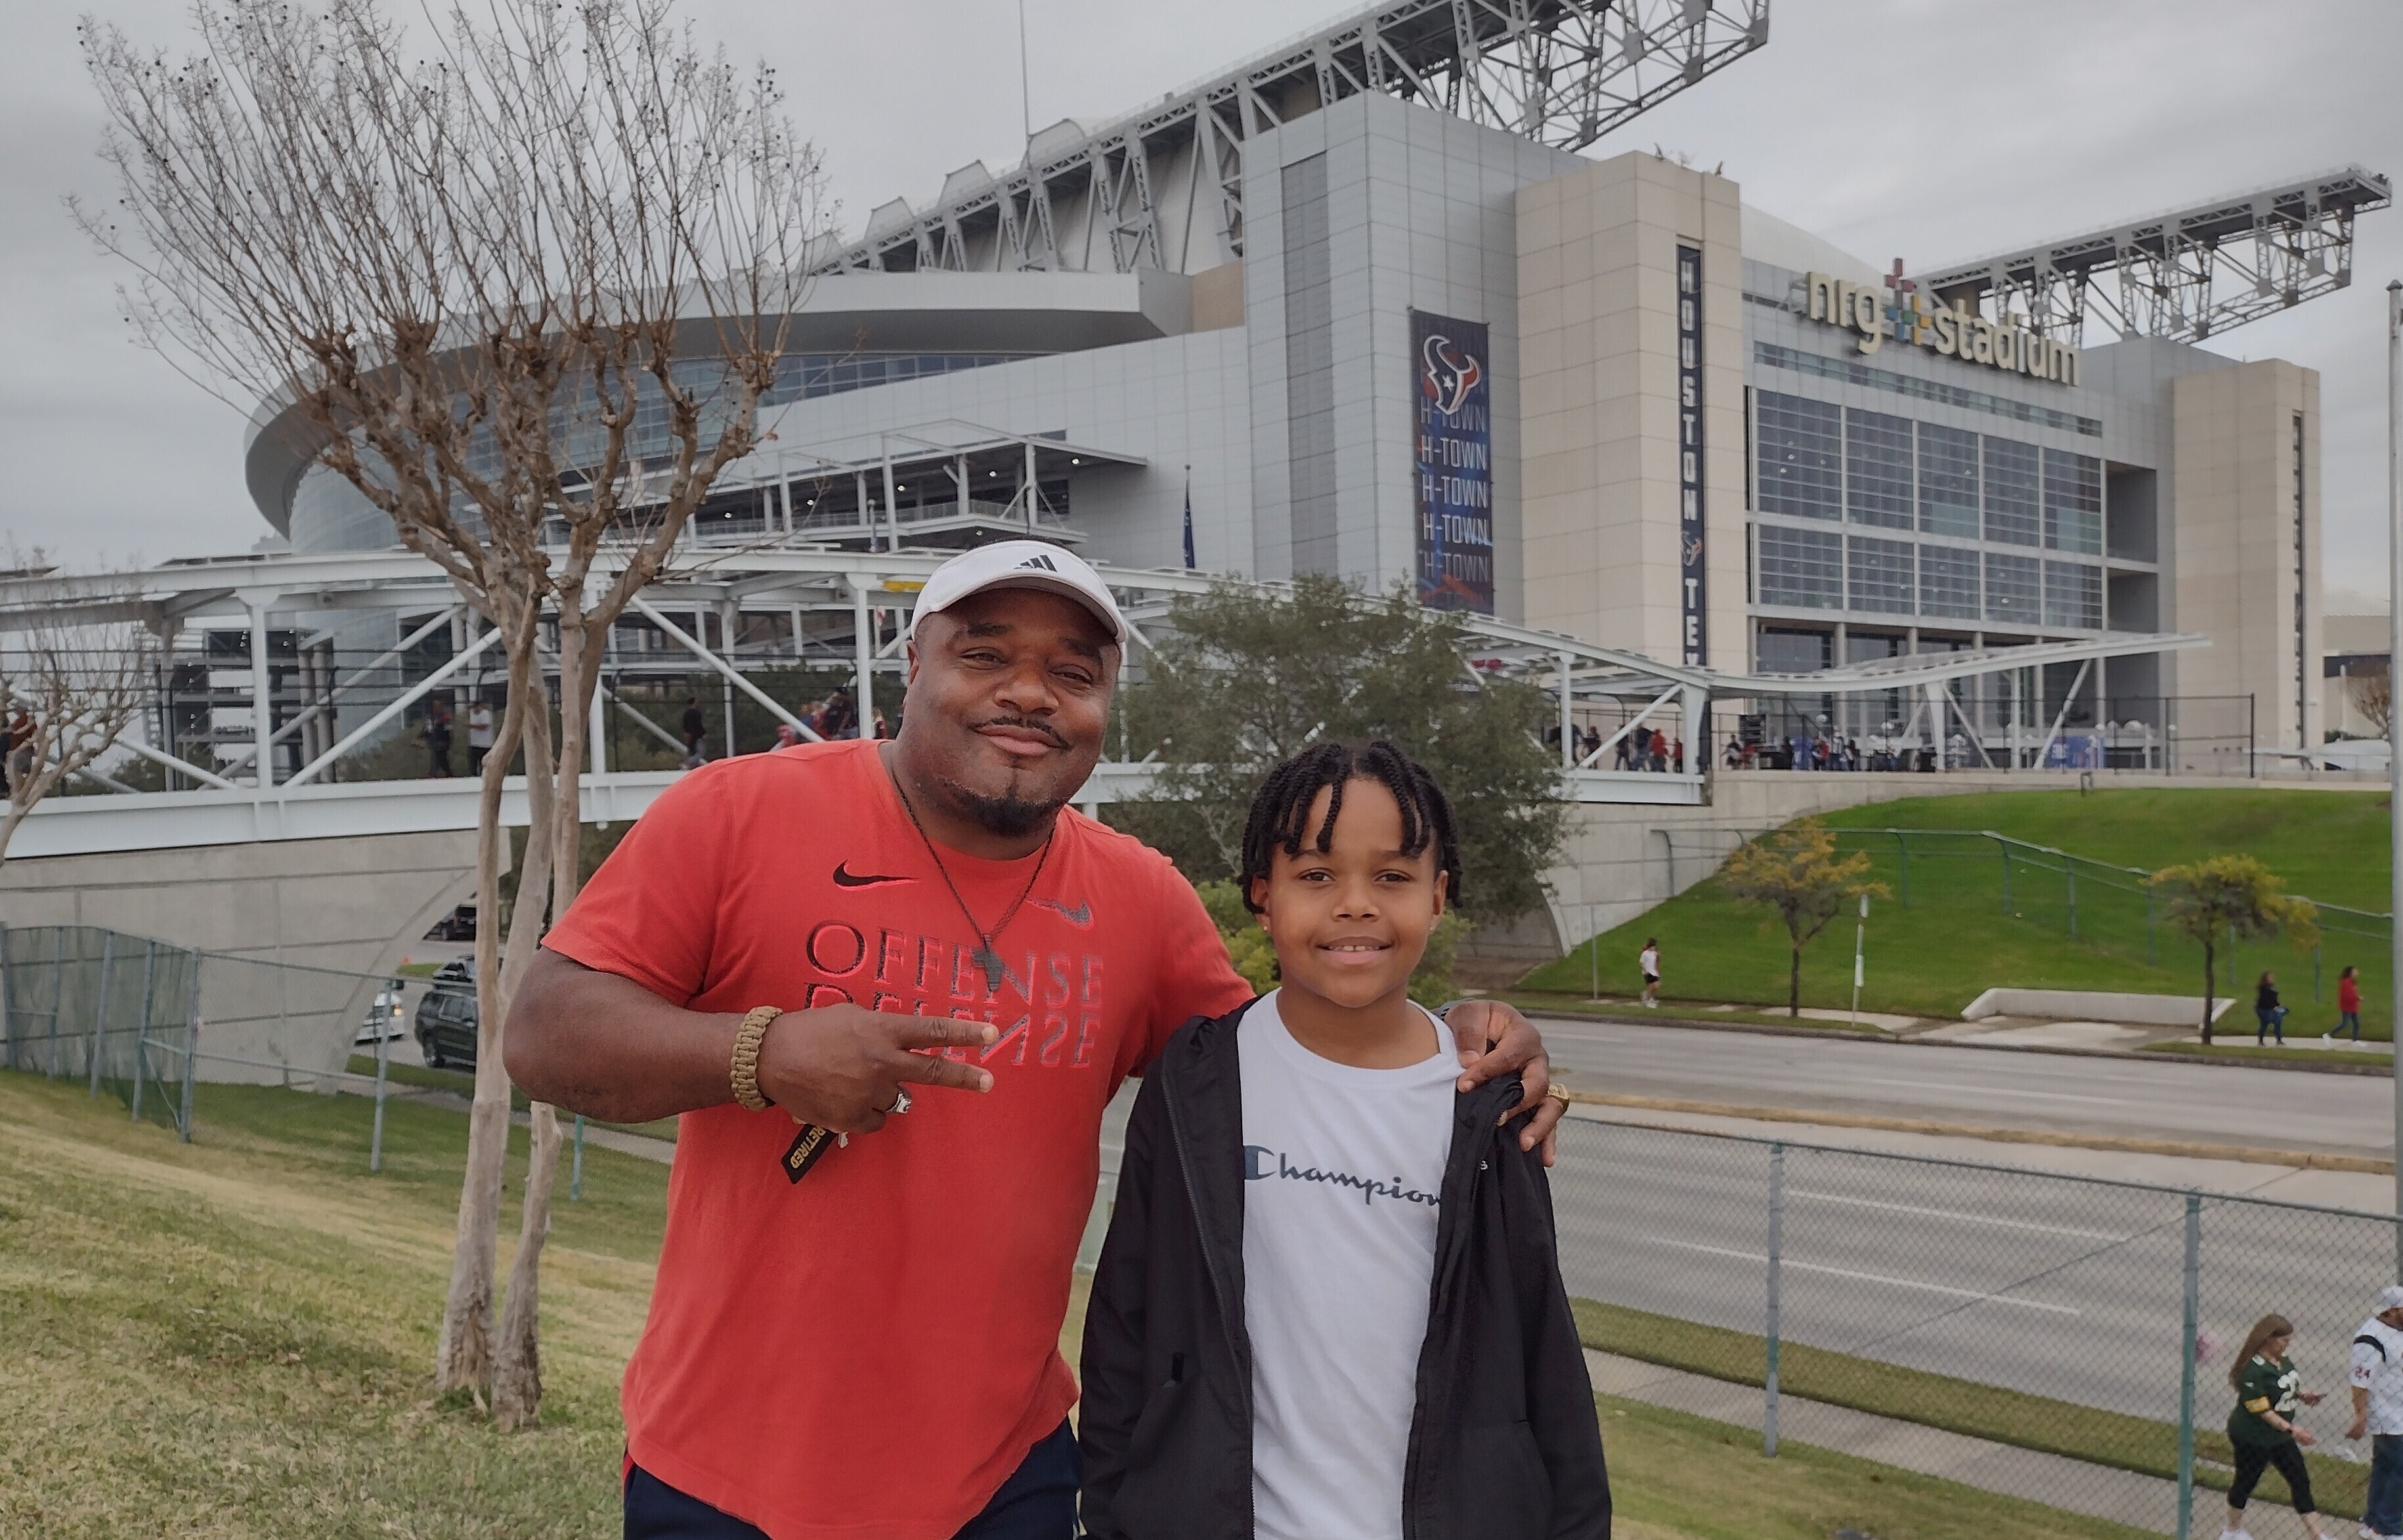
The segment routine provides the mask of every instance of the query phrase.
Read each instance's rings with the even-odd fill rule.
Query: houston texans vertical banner
[[[1417,546],[1418,594],[1422,604],[1436,608],[1493,613],[1490,382],[1487,326],[1414,311],[1410,317],[1416,408],[1415,463],[1419,528]]]
[[[1676,250],[1679,434],[1681,649],[1683,662],[1689,667],[1703,666],[1707,658],[1705,539],[1706,531],[1702,472],[1703,444],[1702,423],[1701,252],[1682,244]]]

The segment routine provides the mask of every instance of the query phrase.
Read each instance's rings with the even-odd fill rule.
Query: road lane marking
[[[2098,1241],[2121,1242],[2133,1238],[2128,1235],[2005,1218],[1950,1210],[1802,1190],[1788,1190],[1788,1198],[1803,1198],[1828,1202],[1956,1220],[1970,1223],[2028,1230]]]
[[[2083,1314],[2079,1309],[2023,1299],[1988,1292],[1963,1289],[1781,1258],[1780,1268],[1896,1286],[1951,1297],[2074,1316]],[[1646,1242],[1766,1265],[1767,1256],[1646,1235],[1639,1238]]]
[[[1862,1077],[1856,1083],[1924,1089],[2075,1102],[2122,1107],[2128,1103],[2124,1099],[2000,1088],[1983,1085],[1965,1085],[1897,1079],[1883,1079]]]

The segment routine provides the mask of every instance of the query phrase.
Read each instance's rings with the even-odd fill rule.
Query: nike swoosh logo
[[[1088,928],[1091,923],[1091,910],[1089,903],[1079,905],[1073,909],[1054,901],[1040,899],[1029,899],[1035,905],[1057,912],[1077,928]]]
[[[916,881],[912,877],[868,874],[854,874],[847,871],[847,864],[839,862],[831,876],[836,885],[848,888],[860,888],[887,883]]]

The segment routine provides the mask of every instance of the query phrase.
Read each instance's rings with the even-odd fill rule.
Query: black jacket
[[[1236,1041],[1242,1011],[1181,1028],[1146,1075],[1128,1131],[1116,1205],[1090,1295],[1082,1355],[1083,1518],[1095,1540],[1249,1540],[1252,1535],[1252,1354],[1244,1323],[1243,1104]],[[1539,1153],[1519,1150],[1516,1129],[1495,1126],[1522,1092],[1514,1076],[1459,1096],[1441,1195],[1433,1284],[1404,1480],[1403,1532],[1408,1540],[1507,1540],[1552,1536],[1608,1540],[1611,1508],[1595,1406],[1558,1265],[1549,1189]]]

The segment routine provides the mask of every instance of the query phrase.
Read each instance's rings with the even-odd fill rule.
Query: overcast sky
[[[2403,52],[2403,3],[2381,0],[1775,0],[1770,46],[1634,121],[1588,153],[1661,146],[1726,170],[1750,201],[1884,266],[1897,255],[1917,271],[2352,162],[2403,175],[2403,97],[2392,74]],[[16,340],[0,382],[0,535],[53,548],[73,562],[246,549],[265,530],[240,479],[243,417],[129,341],[114,304],[115,273],[75,232],[59,202],[71,190],[105,200],[97,108],[76,46],[76,6],[54,0],[14,5],[0,84],[0,295]],[[1010,0],[688,0],[702,37],[778,66],[799,129],[824,147],[848,229],[888,197],[927,201],[949,171],[979,157],[995,170],[1017,162],[1021,146],[1017,8]],[[2403,210],[2361,220],[2353,288],[2224,335],[2213,347],[2240,356],[2281,356],[2321,370],[2328,606],[2384,590],[2384,283],[2403,274]],[[1309,0],[1026,0],[1033,123],[1106,118],[1355,6]],[[97,0],[92,11],[143,39],[172,43],[188,32],[181,0]]]

